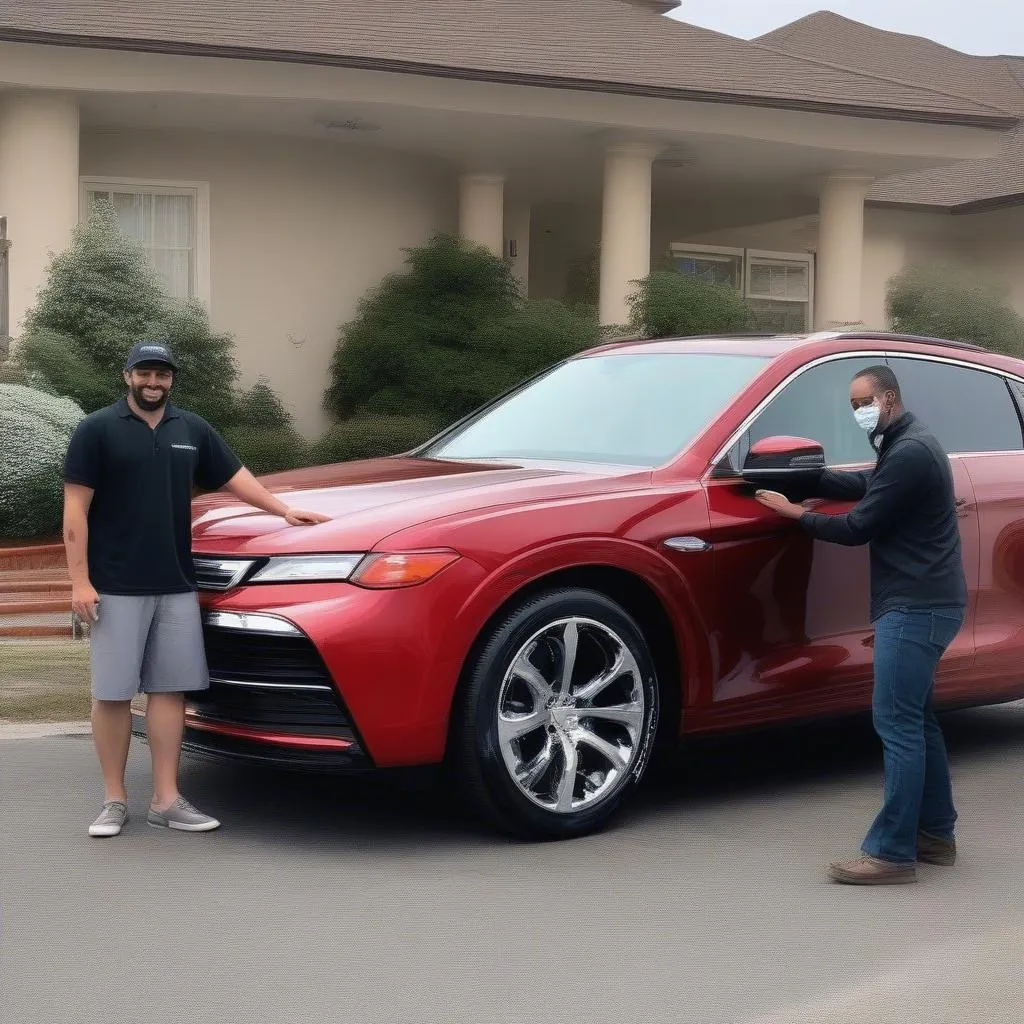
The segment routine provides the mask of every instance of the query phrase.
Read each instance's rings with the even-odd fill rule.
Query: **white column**
[[[503,256],[504,242],[504,177],[496,174],[467,174],[460,177],[459,234],[466,240],[485,247],[498,256]]]
[[[10,306],[10,330],[13,337],[18,337],[25,313],[34,305],[39,288],[45,283],[50,257],[68,248],[79,213],[79,113],[74,100],[40,93],[12,97],[0,104],[0,214],[8,217],[8,235],[12,242],[9,258]]]
[[[865,198],[874,179],[860,175],[838,175],[825,180],[820,195],[820,218],[817,257],[817,276],[815,325],[818,330],[827,330],[844,326],[861,324],[863,320],[862,297]]]
[[[600,272],[600,320],[603,325],[625,325],[629,319],[628,298],[635,288],[633,282],[648,276],[651,263],[652,165],[661,148],[648,143],[621,143],[610,146],[606,152],[605,164]]]
[[[531,228],[532,209],[528,204],[516,203],[509,206],[506,218],[505,234],[509,243],[514,243],[516,252],[511,257],[512,271],[519,283],[523,296],[528,296],[529,284]]]

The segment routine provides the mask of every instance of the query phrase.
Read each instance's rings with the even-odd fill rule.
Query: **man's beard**
[[[153,389],[162,391],[161,397],[156,400],[147,399],[143,394],[144,388],[132,386],[131,393],[135,401],[142,410],[149,412],[157,411],[165,405],[168,399],[169,393],[168,389],[163,388]]]

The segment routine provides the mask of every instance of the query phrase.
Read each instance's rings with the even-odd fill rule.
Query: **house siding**
[[[273,137],[237,137],[208,134],[130,131],[82,133],[80,166],[82,177],[99,176],[208,182],[210,197],[210,311],[215,327],[234,334],[243,383],[268,376],[305,434],[314,435],[326,425],[320,404],[340,324],[351,318],[361,297],[404,262],[404,248],[422,243],[437,231],[455,231],[457,198],[451,178],[430,162],[370,149]]]

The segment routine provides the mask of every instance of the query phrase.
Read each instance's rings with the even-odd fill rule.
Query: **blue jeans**
[[[947,754],[941,730],[932,703],[935,674],[940,659],[961,630],[965,616],[963,608],[903,609],[887,613],[875,623],[873,722],[884,748],[884,803],[861,848],[864,854],[895,863],[915,863],[918,830],[951,840],[957,816],[953,801]]]

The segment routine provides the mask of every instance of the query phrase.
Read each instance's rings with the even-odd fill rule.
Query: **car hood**
[[[393,533],[427,522],[480,510],[566,499],[642,486],[650,480],[651,472],[630,467],[519,463],[467,463],[404,458],[386,458],[325,466],[262,477],[261,482],[289,506],[332,516],[330,523],[290,528],[280,517],[270,515],[221,492],[200,497],[193,504],[193,546],[202,553],[258,555],[369,550]]]

